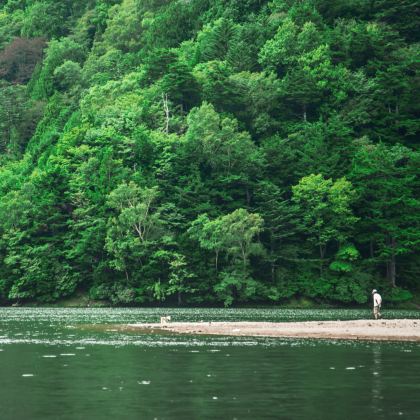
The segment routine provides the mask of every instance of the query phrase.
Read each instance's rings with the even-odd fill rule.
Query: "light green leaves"
[[[292,200],[299,206],[304,228],[309,235],[314,244],[319,247],[321,261],[324,258],[326,245],[332,240],[343,242],[348,236],[357,219],[353,214],[350,205],[354,198],[354,191],[350,182],[343,178],[334,182],[330,179],[326,179],[320,174],[312,174],[302,178],[298,184],[292,187],[293,195]]]

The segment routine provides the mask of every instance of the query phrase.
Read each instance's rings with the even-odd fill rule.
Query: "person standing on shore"
[[[380,310],[381,310],[382,298],[380,294],[378,293],[376,289],[374,289],[372,290],[373,302],[373,312],[375,319],[381,318],[382,316]]]

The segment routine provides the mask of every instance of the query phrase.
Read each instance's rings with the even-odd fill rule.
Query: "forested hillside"
[[[184,304],[233,304],[241,302],[282,302],[303,296],[323,302],[367,303],[372,286],[381,290],[388,301],[408,300],[420,287],[419,122],[419,2],[415,0],[272,0],[0,0],[0,300],[4,303],[32,301],[49,302],[78,293],[116,304],[144,304],[163,301]]]

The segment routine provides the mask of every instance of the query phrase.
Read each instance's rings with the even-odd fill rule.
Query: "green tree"
[[[182,303],[183,294],[188,293],[194,292],[194,289],[188,284],[188,280],[194,277],[193,273],[190,272],[187,265],[186,259],[184,255],[178,253],[174,253],[172,261],[171,260],[169,264],[170,268],[168,294],[172,294],[176,293],[177,297],[177,302],[180,306]]]
[[[58,90],[65,91],[70,91],[80,84],[81,80],[81,75],[82,71],[80,65],[70,60],[67,60],[61,65],[55,69],[53,73],[55,85],[57,86]]]
[[[255,294],[256,282],[250,277],[249,266],[249,259],[251,255],[257,255],[261,253],[262,249],[260,243],[254,239],[261,232],[263,221],[260,215],[251,213],[244,209],[238,209],[231,213],[217,218],[213,220],[209,220],[207,215],[201,215],[192,225],[189,231],[192,237],[198,239],[199,243],[202,248],[215,251],[216,257],[215,259],[216,269],[218,265],[218,258],[220,251],[223,251],[230,260],[230,264],[219,275],[220,281],[214,286],[214,290],[224,301],[225,305],[229,305],[236,299],[243,299],[251,296]]]
[[[43,99],[50,96],[54,93],[54,71],[66,61],[70,60],[75,63],[83,63],[85,56],[85,52],[82,46],[70,38],[63,38],[59,40],[53,40],[49,42],[44,61],[42,67],[39,72],[29,85],[32,97],[36,99]]]
[[[418,186],[419,88],[416,1],[308,0],[87,0],[0,0],[0,300],[6,304],[13,300],[53,301],[78,291],[111,303],[129,305],[167,301],[197,304],[273,301],[299,296],[346,302],[366,302],[366,292],[383,278],[384,297],[395,301],[407,299],[419,288]]]
[[[420,239],[418,235],[419,214],[418,185],[416,177],[419,157],[417,153],[401,145],[389,146],[382,144],[375,145],[368,143],[361,143],[354,159],[351,178],[359,193],[357,205],[357,212],[361,220],[361,228],[360,241],[368,244],[370,257],[373,261],[378,260],[386,264],[386,278],[394,288],[397,283],[397,259],[405,255],[416,252],[418,248]]]
[[[159,214],[154,208],[154,203],[157,197],[158,192],[156,187],[150,188],[141,188],[133,182],[119,186],[109,194],[108,205],[116,211],[116,216],[109,220],[106,241],[106,248],[112,256],[111,266],[120,271],[124,272],[128,283],[130,280],[130,271],[137,268],[132,266],[133,260],[137,261],[140,266],[146,263],[145,258],[148,250],[148,246],[159,228]]]
[[[344,178],[339,179],[333,182],[331,179],[326,179],[320,174],[312,174],[301,179],[298,184],[292,187],[293,193],[292,200],[298,205],[300,210],[302,227],[309,236],[311,241],[319,249],[320,267],[320,275],[323,276],[323,262],[326,255],[327,245],[333,240],[339,243],[343,243],[348,237],[354,224],[357,220],[352,211],[351,204],[355,197],[355,192],[351,183]]]
[[[237,27],[230,19],[220,18],[213,23],[208,25],[199,33],[197,41],[198,47],[197,53],[200,61],[201,62],[216,60],[224,60],[229,50],[229,45],[235,35]]]

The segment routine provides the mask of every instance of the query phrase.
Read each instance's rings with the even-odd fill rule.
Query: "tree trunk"
[[[182,305],[182,292],[180,291],[178,291],[177,296],[178,306]]]
[[[170,114],[168,102],[168,95],[162,93],[162,98],[165,116],[165,126],[164,131],[167,135],[169,132],[169,128]]]
[[[325,254],[325,245],[320,244],[319,246],[320,256],[320,277],[324,276],[323,275],[323,262]]]
[[[243,247],[241,247],[242,249],[242,254],[243,268],[243,272],[245,276],[246,270],[246,258],[245,251]]]
[[[391,248],[391,256],[389,264],[389,278],[390,282],[393,287],[396,287],[396,256],[395,251],[396,245],[396,241],[394,237],[391,237],[391,244],[390,242]]]
[[[273,258],[274,254],[274,250],[273,241],[271,237],[270,238],[270,253],[271,271],[271,279],[274,283],[275,277],[275,259]]]
[[[307,111],[306,104],[303,104],[303,118],[304,122],[307,122]]]

